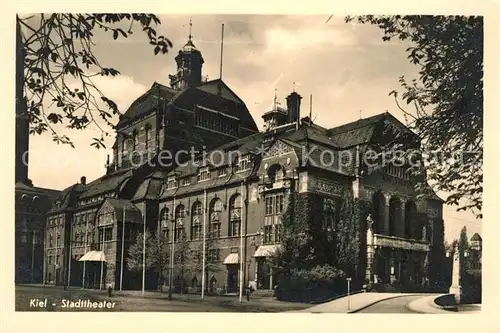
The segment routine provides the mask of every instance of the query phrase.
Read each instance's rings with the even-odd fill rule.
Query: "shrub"
[[[329,265],[318,265],[310,269],[292,269],[286,275],[283,271],[278,278],[279,283],[276,292],[276,296],[278,300],[307,302],[330,298],[341,293],[345,292],[345,287],[344,272]]]

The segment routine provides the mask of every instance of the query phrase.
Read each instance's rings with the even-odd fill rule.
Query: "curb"
[[[420,299],[418,299],[407,304],[405,306],[407,309],[413,312],[423,314],[451,314],[456,313],[456,311],[450,310],[448,310],[442,307],[435,304],[434,300],[439,297],[444,296],[442,295],[437,295],[435,296],[428,296],[424,298],[427,300],[424,300],[429,309],[433,309],[434,311],[432,312],[424,311],[421,307],[415,306],[415,303],[422,302],[424,302]]]
[[[365,309],[373,305],[387,300],[396,298],[409,296],[414,295],[412,294],[404,294],[400,295],[392,296],[375,301],[356,309],[348,311],[347,313],[349,314],[351,313],[355,313]],[[416,296],[418,296],[418,294],[414,294]]]

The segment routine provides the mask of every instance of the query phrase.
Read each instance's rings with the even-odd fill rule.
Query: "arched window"
[[[164,207],[160,212],[160,229],[164,240],[168,241],[169,237],[169,219],[168,217],[169,213],[169,209],[166,207]]]
[[[416,206],[415,202],[411,200],[410,200],[406,202],[405,207],[405,217],[404,230],[405,238],[406,238],[410,239],[414,237],[415,233],[414,231],[416,226],[413,224],[415,224],[415,220]]]
[[[236,194],[231,197],[229,205],[229,232],[228,236],[239,236],[240,234],[241,222],[241,196],[238,194]]]
[[[185,213],[185,209],[184,205],[181,204],[176,207],[175,214],[175,236],[174,236],[176,241],[183,238],[185,234],[184,225]]]
[[[138,135],[137,130],[134,129],[133,133],[132,134],[132,139],[133,151],[136,151],[137,150],[138,140]]]
[[[284,177],[284,171],[280,165],[278,164],[273,164],[275,165],[271,165],[268,170],[268,175],[270,183],[272,184],[276,182],[281,181]]]
[[[215,198],[211,201],[210,205],[209,216],[210,220],[209,229],[209,237],[214,238],[220,238],[221,224],[221,214],[223,207],[222,202],[219,198]]]
[[[385,197],[381,191],[377,191],[373,196],[372,201],[372,215],[373,223],[372,228],[374,233],[381,233],[384,227],[385,213]]]
[[[400,222],[401,216],[401,204],[402,206],[400,199],[397,197],[393,197],[390,199],[389,206],[389,227],[388,234],[391,236],[396,236],[396,224]]]
[[[146,151],[152,148],[151,141],[151,127],[148,123],[145,127],[145,149]]]
[[[191,219],[191,240],[198,240],[202,238],[202,222],[203,208],[201,202],[197,201],[193,204],[192,208]]]

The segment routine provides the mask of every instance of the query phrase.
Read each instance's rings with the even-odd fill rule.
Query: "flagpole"
[[[146,249],[146,206],[145,208],[144,215],[143,220],[144,218],[144,223],[143,242],[143,260],[142,267],[143,265],[142,284],[142,294],[144,294],[145,288],[145,270],[146,266],[145,263],[146,257],[145,253]]]
[[[175,197],[174,197],[172,210],[173,214],[172,231],[172,243],[170,257],[171,266],[170,264],[169,284],[169,292],[168,299],[172,301],[172,292],[173,272],[174,261],[175,241],[175,221],[176,217],[175,206]]]
[[[206,283],[205,278],[206,252],[206,224],[207,204],[207,196],[206,187],[204,190],[204,202],[203,207],[204,211],[203,220],[203,241],[202,256],[203,254],[202,263],[202,284],[201,297],[203,300],[204,296],[205,284]]]
[[[124,251],[125,231],[125,206],[123,209],[122,225],[122,229],[121,252],[121,263],[120,282],[120,291],[122,291],[123,278],[123,274],[124,256]]]
[[[87,253],[87,249],[88,231],[88,225],[89,219],[86,219],[86,223],[85,238],[84,255]],[[82,288],[85,288],[85,284],[86,268],[86,261],[83,261],[83,273],[82,284]]]
[[[243,224],[241,218],[241,210],[243,206],[243,182],[241,183],[240,198],[240,250],[239,258],[240,264],[239,285],[239,300],[240,304],[242,302],[243,290]]]
[[[103,282],[103,259],[104,259],[102,255],[101,258],[101,264],[100,281],[100,290],[102,290]],[[106,229],[102,228],[102,254],[104,254],[104,238],[105,230]]]
[[[221,55],[220,62],[220,78],[222,81],[222,76],[223,70],[222,72],[223,66],[223,48],[224,30],[224,24],[222,24],[221,35],[221,48],[220,57]]]

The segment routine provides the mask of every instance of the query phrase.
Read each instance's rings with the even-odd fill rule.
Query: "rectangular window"
[[[274,196],[266,196],[265,203],[265,215],[271,215],[275,212],[273,212],[274,200]]]
[[[281,214],[283,211],[283,194],[278,194],[277,196],[276,194],[275,204],[276,202],[275,209],[275,213],[277,214]]]
[[[281,224],[275,224],[275,242],[278,243],[281,241],[281,231],[282,227]]]
[[[51,265],[52,265],[52,256],[48,256],[48,264]]]
[[[111,241],[112,239],[113,232],[113,228],[111,227],[107,228],[105,228],[104,231],[104,241]]]
[[[273,242],[272,241],[272,225],[268,225],[264,227],[264,242],[265,244]]]
[[[220,261],[220,249],[209,249],[208,254],[208,261],[212,262],[216,262]]]
[[[221,226],[222,225],[218,222],[211,222],[209,228],[209,234],[211,238],[216,239],[220,238]]]
[[[229,236],[239,236],[240,234],[240,230],[241,222],[239,219],[235,219],[230,221],[229,234]]]
[[[178,241],[184,237],[185,233],[184,227],[180,226],[179,226],[176,228],[175,241]]]

